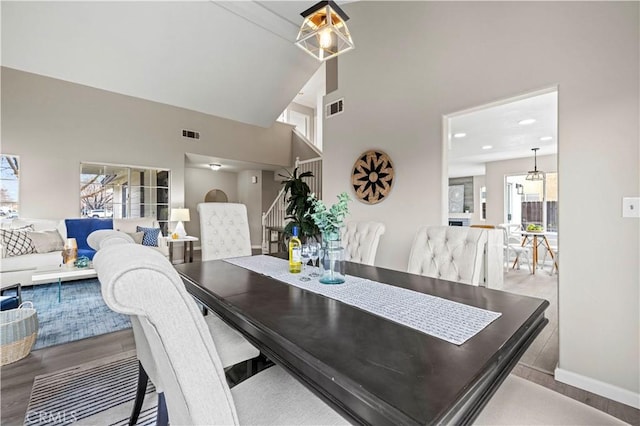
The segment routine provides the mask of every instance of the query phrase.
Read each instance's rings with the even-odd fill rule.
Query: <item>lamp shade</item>
[[[185,221],[190,221],[190,216],[189,209],[187,208],[173,208],[175,209],[171,209],[170,220],[175,222],[178,221],[187,222]]]
[[[300,14],[305,18],[296,40],[296,44],[301,48],[319,60],[324,61],[352,49],[354,45],[347,27],[346,22],[349,18],[339,6],[332,1],[321,1]]]

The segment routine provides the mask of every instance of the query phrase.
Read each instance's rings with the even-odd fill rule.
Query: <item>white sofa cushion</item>
[[[29,232],[29,236],[32,240],[35,247],[35,253],[46,253],[54,251],[62,251],[64,243],[58,231],[54,229],[53,230],[35,231]]]
[[[39,269],[50,269],[61,264],[62,262],[62,251],[54,251],[47,253],[35,253],[4,258],[0,260],[0,271],[34,268]]]

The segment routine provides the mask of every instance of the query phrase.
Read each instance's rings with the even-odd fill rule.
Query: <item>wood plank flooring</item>
[[[34,351],[25,358],[19,361],[2,367],[0,371],[1,415],[0,421],[1,425],[23,425],[33,382],[36,376],[57,371],[95,360],[129,351],[136,348],[132,331],[129,329],[120,331]]]

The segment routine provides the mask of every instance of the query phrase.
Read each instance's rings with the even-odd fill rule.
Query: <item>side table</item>
[[[189,254],[188,262],[191,263],[193,262],[193,244],[195,241],[199,241],[199,238],[190,236],[184,236],[186,237],[174,238],[168,238],[167,241],[169,244],[169,259],[172,264],[173,262],[173,247],[175,243],[184,243],[184,247],[183,258],[185,263],[187,263],[187,251]]]

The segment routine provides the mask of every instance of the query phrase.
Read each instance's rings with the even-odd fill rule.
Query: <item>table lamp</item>
[[[190,214],[188,208],[176,208],[171,210],[170,221],[178,222],[174,230],[174,234],[177,234],[178,238],[183,238],[187,236],[186,231],[184,227],[183,222],[190,221]]]

